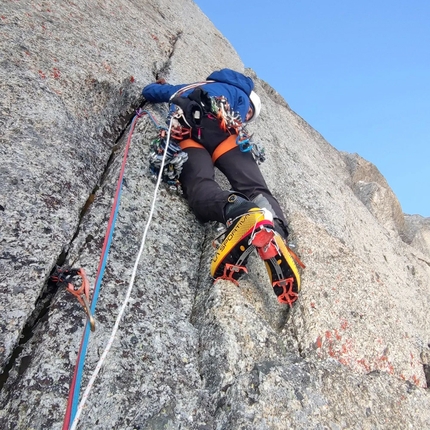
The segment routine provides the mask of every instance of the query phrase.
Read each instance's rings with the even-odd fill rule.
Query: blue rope
[[[70,422],[73,422],[78,408],[81,384],[81,382],[88,343],[90,331],[88,320],[85,329],[84,338],[81,351],[82,351],[78,365],[77,377],[74,392],[72,407],[71,418]],[[115,209],[111,232],[109,235],[105,254],[103,258],[99,277],[95,286],[93,298],[91,304],[91,313],[94,315],[95,310],[100,291],[100,287],[106,266],[110,247],[112,242],[113,232],[117,217],[120,199],[122,192],[122,180],[121,183],[121,188],[117,204]]]
[[[114,209],[112,221],[110,224],[110,229],[102,261],[100,267],[98,279],[94,288],[93,297],[91,304],[91,313],[94,314],[100,291],[100,287],[103,277],[107,262],[109,251],[111,245],[118,212],[119,208],[122,191],[123,178],[122,176],[119,185],[118,197],[116,200],[116,204]],[[90,327],[88,321],[87,321],[80,351],[79,361],[77,365],[77,370],[74,390],[72,404],[70,422],[69,420],[68,427],[73,422],[76,415],[79,402],[81,383],[89,337],[90,331]],[[132,133],[137,119],[141,117],[144,113],[148,114],[153,122],[158,127],[155,121],[149,112],[139,110],[132,121],[130,128],[130,133]],[[122,170],[120,174],[124,174]]]
[[[163,127],[159,125],[158,124],[150,112],[146,110],[139,110],[139,111],[141,115],[145,114],[148,115],[151,120],[157,129],[168,129],[165,127]]]

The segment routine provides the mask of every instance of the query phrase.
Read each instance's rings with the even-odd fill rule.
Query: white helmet
[[[253,116],[246,122],[249,122],[253,121],[259,116],[261,109],[261,100],[259,96],[253,91],[252,90],[249,97],[253,108]]]

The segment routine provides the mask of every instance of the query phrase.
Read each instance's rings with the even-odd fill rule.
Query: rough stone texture
[[[405,215],[405,241],[415,248],[427,255],[430,255],[430,218],[425,218],[419,215]]]
[[[161,188],[129,303],[116,339],[83,411],[80,428],[162,429],[409,428],[430,428],[429,301],[430,257],[428,217],[403,216],[398,201],[376,167],[356,155],[340,153],[298,116],[272,87],[247,69],[264,104],[260,120],[249,128],[266,149],[267,160],[261,167],[270,187],[285,209],[296,248],[305,265],[301,298],[292,311],[276,303],[262,262],[256,257],[250,260],[249,273],[237,287],[223,280],[213,284],[208,271],[217,224],[199,225],[181,197]],[[57,262],[85,268],[90,280],[94,281],[123,155],[129,119],[141,102],[140,88],[161,75],[173,83],[202,80],[214,69],[229,67],[243,71],[245,67],[229,43],[191,1],[79,1],[3,2],[0,18],[0,85],[0,230],[0,364],[2,368],[0,403],[1,429],[61,428],[74,366],[85,322],[83,310],[69,292],[54,289],[47,281]],[[83,381],[84,388],[105,346],[128,286],[152,203],[154,186],[147,168],[149,145],[157,130],[147,116],[138,120],[127,163],[117,222],[96,313],[96,331],[91,334]],[[145,105],[161,123],[167,107]]]
[[[397,231],[403,238],[405,227],[405,218],[398,200],[385,179],[375,166],[361,157],[357,154],[341,153],[350,171],[351,177],[351,187],[353,191],[380,223],[388,230],[392,230]]]

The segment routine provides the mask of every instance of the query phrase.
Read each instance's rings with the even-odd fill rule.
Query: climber
[[[278,202],[269,190],[249,147],[243,129],[246,123],[253,121],[259,116],[261,108],[260,97],[253,91],[254,84],[251,78],[231,69],[223,69],[211,73],[206,81],[189,85],[171,85],[160,79],[144,87],[141,93],[148,102],[156,103],[169,102],[182,116],[178,129],[186,132],[172,132],[172,138],[176,138],[182,150],[188,154],[188,160],[184,165],[180,177],[183,193],[192,211],[201,222],[216,221],[226,224],[227,230],[211,264],[211,274],[215,279],[222,278],[236,281],[246,270],[247,258],[254,247],[265,262],[278,301],[290,305],[297,299],[300,288],[300,276],[286,244],[288,233],[286,220]],[[232,190],[223,190],[215,180],[214,165],[227,177]]]

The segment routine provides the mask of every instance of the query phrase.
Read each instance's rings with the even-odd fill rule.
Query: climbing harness
[[[240,137],[240,135],[232,134],[219,144],[215,149],[212,155],[212,161],[215,165],[215,163],[219,157],[238,146],[238,140]],[[243,144],[249,145],[246,150],[241,152],[246,152],[250,151],[258,165],[265,161],[265,155],[264,148],[259,144],[254,143],[250,144],[248,138],[248,142],[244,141],[243,140]],[[204,146],[193,139],[188,138],[178,142],[178,145],[182,150],[193,147],[197,148],[204,149]]]
[[[252,148],[251,137],[244,128],[245,127],[239,114],[232,111],[228,102],[224,95],[219,97],[211,97],[211,107],[212,111],[216,116],[220,123],[220,128],[224,131],[232,132],[237,135],[236,142],[242,152],[249,152]]]
[[[210,104],[210,106],[205,106],[208,111],[206,114],[215,118],[219,121],[221,130],[237,136],[235,142],[242,152],[251,152],[256,162],[260,164],[265,161],[265,152],[262,145],[252,141],[252,136],[248,133],[239,113],[233,111],[225,96],[208,96]],[[182,108],[174,103],[176,99],[189,90],[196,89],[207,84],[216,81],[205,81],[191,84],[182,88],[171,96],[170,102],[174,107],[170,109],[168,119],[173,119],[171,138],[179,142],[186,140],[191,139],[192,132],[192,128]],[[197,128],[198,137],[200,137],[201,129]],[[202,120],[199,116],[196,120]],[[183,150],[184,145],[180,145]],[[227,151],[221,153],[218,157]]]
[[[74,295],[82,306],[89,320],[91,331],[95,331],[95,321],[90,309],[89,300],[89,282],[83,268],[71,268],[57,266],[50,279],[55,282],[58,287],[65,287],[67,291]],[[76,284],[77,280],[73,279],[78,277],[80,278],[80,286]]]

